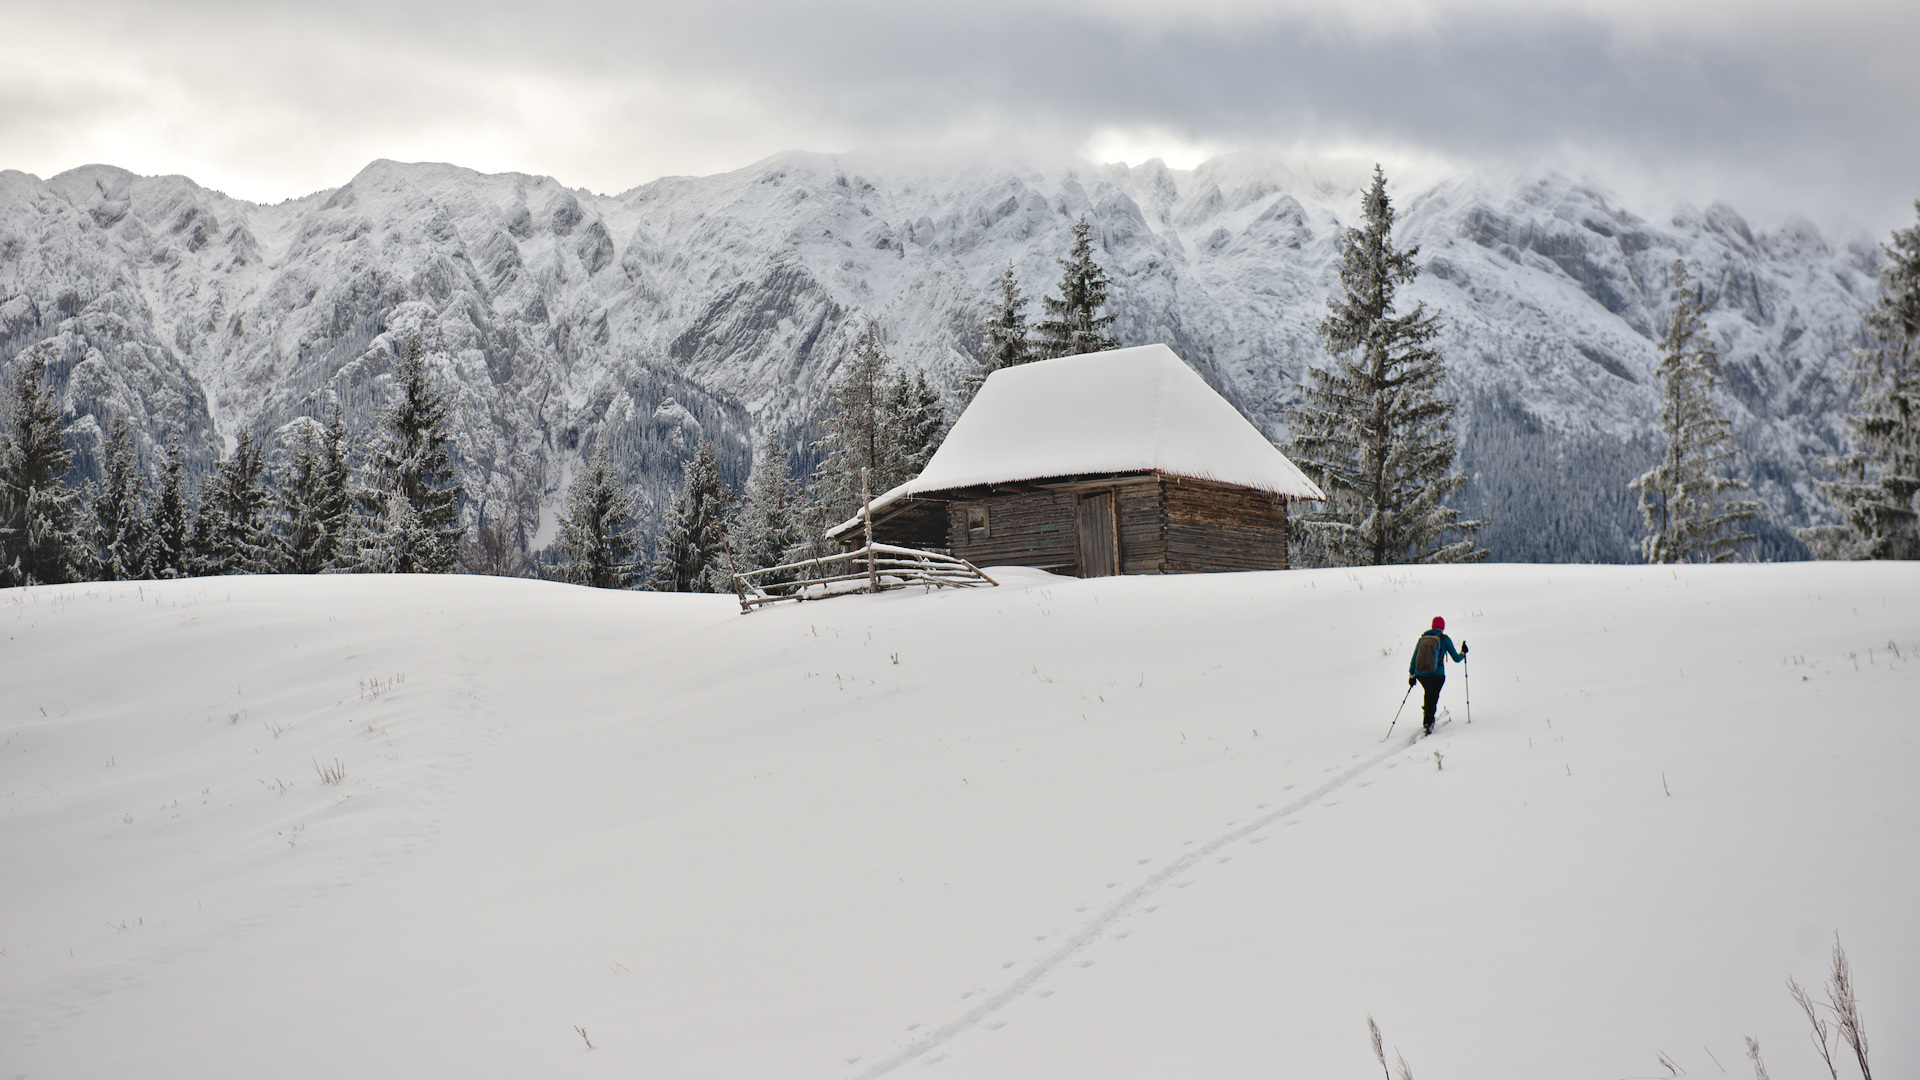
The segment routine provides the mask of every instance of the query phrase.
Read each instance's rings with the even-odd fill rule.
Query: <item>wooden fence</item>
[[[853,593],[869,593],[914,586],[935,587],[974,587],[998,584],[968,561],[948,555],[870,542],[859,549],[764,569],[733,574],[733,581],[744,613],[763,605],[784,601],[814,600]]]

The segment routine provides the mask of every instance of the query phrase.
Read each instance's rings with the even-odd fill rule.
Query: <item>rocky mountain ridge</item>
[[[792,152],[720,176],[664,178],[611,197],[568,188],[553,178],[377,161],[340,188],[270,206],[234,200],[180,177],[144,177],[98,165],[44,179],[0,171],[0,362],[38,341],[49,350],[84,464],[113,412],[128,414],[151,451],[177,431],[204,466],[244,427],[263,439],[339,400],[356,432],[371,432],[399,344],[419,336],[456,402],[458,459],[477,513],[551,516],[576,462],[599,439],[609,439],[625,474],[658,507],[696,441],[713,440],[730,480],[742,481],[760,431],[782,432],[799,461],[843,355],[871,319],[898,361],[953,389],[972,368],[994,279],[1011,263],[1033,301],[1054,286],[1075,219],[1094,222],[1122,344],[1166,341],[1271,435],[1282,439],[1307,366],[1326,362],[1314,332],[1335,281],[1339,231],[1356,218],[1361,173],[1226,157],[1183,172],[1160,165],[923,167]],[[1419,246],[1423,275],[1401,295],[1439,312],[1469,473],[1468,510],[1494,519],[1487,540],[1501,558],[1623,558],[1635,524],[1623,483],[1652,456],[1656,346],[1668,308],[1665,267],[1683,257],[1699,279],[1724,368],[1719,395],[1743,441],[1743,466],[1773,513],[1774,554],[1791,552],[1782,530],[1820,514],[1811,489],[1813,458],[1839,447],[1846,361],[1874,287],[1880,251],[1866,236],[1835,243],[1803,220],[1759,231],[1723,204],[1650,221],[1587,184],[1551,177],[1458,179],[1396,195],[1398,241]]]

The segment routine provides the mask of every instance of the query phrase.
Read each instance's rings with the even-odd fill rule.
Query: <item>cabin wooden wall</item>
[[[1207,482],[1164,477],[1162,487],[1166,521],[1166,569],[1169,573],[1288,569],[1288,528],[1284,499],[1263,492]]]
[[[988,537],[975,539],[969,535],[966,513],[969,500],[948,503],[949,547],[953,554],[978,566],[1012,565],[1038,567],[1065,574],[1077,574],[1074,522],[1076,499],[1073,493],[1049,490],[996,496],[971,502],[975,505],[985,504],[988,516]]]
[[[1116,514],[1118,521],[1120,556],[1120,572],[1124,575],[1166,573],[1166,538],[1165,521],[1162,509],[1162,481],[1156,477],[1153,482],[1116,488]]]
[[[1283,500],[1264,493],[1221,484],[1175,478],[1155,477],[1075,484],[1047,490],[954,501],[947,506],[949,547],[955,555],[981,566],[1008,565],[1035,566],[1066,574],[1081,574],[1075,534],[1075,506],[1083,493],[1114,491],[1122,574],[1145,574],[1287,569],[1288,528]],[[968,506],[986,507],[989,535],[981,539],[968,534]]]

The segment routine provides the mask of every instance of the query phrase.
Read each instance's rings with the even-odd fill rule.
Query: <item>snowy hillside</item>
[[[577,455],[599,437],[612,439],[624,467],[657,501],[695,440],[716,441],[725,473],[740,480],[758,430],[779,429],[798,450],[848,344],[870,318],[881,325],[897,358],[953,387],[971,367],[992,282],[1010,261],[1034,300],[1055,286],[1071,223],[1083,213],[1096,222],[1122,344],[1168,343],[1277,438],[1306,367],[1323,359],[1313,329],[1325,310],[1341,228],[1354,220],[1362,174],[1228,157],[1182,172],[1159,165],[917,167],[792,152],[725,175],[665,178],[616,196],[599,196],[539,177],[377,161],[341,188],[269,207],[238,202],[179,177],[143,178],[98,165],[42,179],[0,172],[0,360],[51,337],[82,443],[112,410],[127,409],[153,441],[182,430],[206,462],[243,426],[266,436],[335,392],[363,432],[386,393],[392,346],[420,334],[458,394],[461,462],[470,492],[498,509],[553,504]],[[1653,215],[1630,212],[1587,184],[1552,178],[1460,179],[1397,195],[1401,242],[1420,243],[1426,272],[1407,295],[1441,312],[1470,471],[1482,473],[1467,508],[1496,518],[1488,542],[1507,557],[1624,558],[1634,521],[1622,484],[1650,459],[1654,345],[1665,324],[1667,264],[1685,257],[1705,286],[1710,325],[1727,359],[1723,398],[1747,449],[1746,468],[1783,525],[1808,520],[1811,457],[1835,449],[1844,390],[1836,377],[1873,287],[1879,251],[1865,236],[1834,243],[1802,220],[1760,232],[1725,205]]]
[[[1742,1036],[1755,1035],[1780,1080],[1820,1071],[1782,980],[1818,984],[1836,930],[1852,955],[1875,1063],[1884,1077],[1920,1069],[1920,955],[1916,697],[1920,695],[1920,572],[1908,564],[1660,568],[1494,566],[1079,580],[1008,569],[999,589],[855,597],[740,616],[730,598],[608,592],[535,582],[457,577],[230,578],[0,591],[0,1076],[523,1076],[1132,1078],[1374,1077],[1364,1020],[1371,1012],[1422,1080],[1669,1075],[1657,1053],[1694,1075],[1747,1075]],[[1442,699],[1453,721],[1415,744],[1409,716],[1385,743],[1412,637],[1438,612],[1471,648],[1472,724],[1457,667]]]

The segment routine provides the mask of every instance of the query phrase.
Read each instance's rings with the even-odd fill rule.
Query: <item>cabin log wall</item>
[[[1014,565],[1037,566],[1062,574],[1080,574],[1075,536],[1076,506],[1082,494],[1114,492],[1122,575],[1288,569],[1288,527],[1284,499],[1267,493],[1206,481],[1152,476],[1065,483],[1043,490],[993,495],[979,499],[957,499],[947,505],[948,545],[952,553],[979,566]],[[966,525],[968,505],[987,507],[988,537],[971,539]]]
[[[967,500],[948,504],[948,543],[953,554],[978,566],[1032,566],[1069,574],[1078,573],[1075,537],[1075,494],[1064,491],[1040,491],[996,496],[974,502],[988,506],[988,537],[977,539],[970,538],[966,520]]]
[[[1166,525],[1166,571],[1170,573],[1288,569],[1288,527],[1284,498],[1264,492],[1201,481],[1166,477],[1162,486]]]
[[[1156,477],[1152,483],[1117,487],[1116,492],[1116,514],[1118,521],[1120,560],[1120,573],[1124,575],[1165,573],[1167,554],[1165,517],[1162,510],[1163,481]]]

